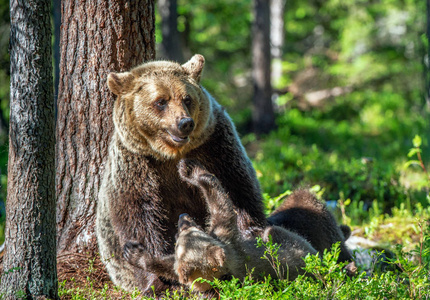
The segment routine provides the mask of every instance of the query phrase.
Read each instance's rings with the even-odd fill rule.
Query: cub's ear
[[[345,242],[351,235],[351,230],[349,226],[345,225],[341,225],[339,226],[344,236]]]
[[[223,248],[218,246],[209,246],[209,248],[207,250],[207,259],[210,265],[214,267],[220,267],[224,266],[226,259],[226,254]]]
[[[123,73],[110,73],[107,78],[107,83],[109,88],[111,92],[118,96],[126,93],[132,88],[134,76],[129,72],[125,72]]]
[[[195,54],[189,61],[182,65],[184,69],[189,75],[192,78],[198,82],[200,81],[201,74],[204,66],[205,60],[203,56],[199,54]]]

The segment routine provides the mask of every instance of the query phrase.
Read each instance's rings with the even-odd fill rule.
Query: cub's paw
[[[145,269],[146,267],[145,260],[146,262],[146,252],[142,244],[141,243],[133,242],[126,242],[126,243],[123,248],[123,256],[126,261],[132,265],[138,267]]]
[[[183,159],[179,162],[178,167],[179,174],[181,178],[181,179],[191,184],[196,186],[200,185],[200,181],[202,178],[209,177],[213,177],[213,175],[207,171],[204,167],[198,160],[194,159]]]

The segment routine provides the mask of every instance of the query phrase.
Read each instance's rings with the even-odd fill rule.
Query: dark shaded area
[[[181,38],[177,28],[178,26],[177,0],[159,0],[157,2],[158,12],[161,18],[161,25],[162,41],[160,45],[160,52],[159,56],[164,59],[176,61],[181,63],[184,62],[183,51],[181,43]]]

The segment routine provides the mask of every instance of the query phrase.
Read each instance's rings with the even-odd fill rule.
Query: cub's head
[[[178,234],[176,242],[175,258],[175,270],[179,277],[179,281],[187,286],[191,286],[196,278],[201,278],[212,280],[215,278],[223,278],[228,276],[230,272],[228,267],[227,260],[228,249],[223,243],[205,233],[202,228],[197,225],[188,214],[183,214],[179,217],[178,228]],[[206,283],[195,282],[193,287],[195,291],[205,292],[211,289],[210,285]]]
[[[199,85],[200,78],[204,64],[204,58],[200,55],[195,55],[186,63],[182,65],[174,62],[164,61],[157,61],[146,63],[133,69],[129,72],[119,73],[109,73],[107,81],[109,89],[118,97],[114,109],[114,119],[115,129],[124,145],[131,151],[142,154],[150,154],[158,158],[174,158],[196,147],[201,143],[211,116],[209,98]]]

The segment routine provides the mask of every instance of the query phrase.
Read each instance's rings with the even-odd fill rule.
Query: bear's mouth
[[[181,145],[186,144],[189,140],[189,136],[185,136],[181,137],[173,134],[169,131],[167,129],[167,132],[170,136],[175,143],[176,141],[176,143]]]

